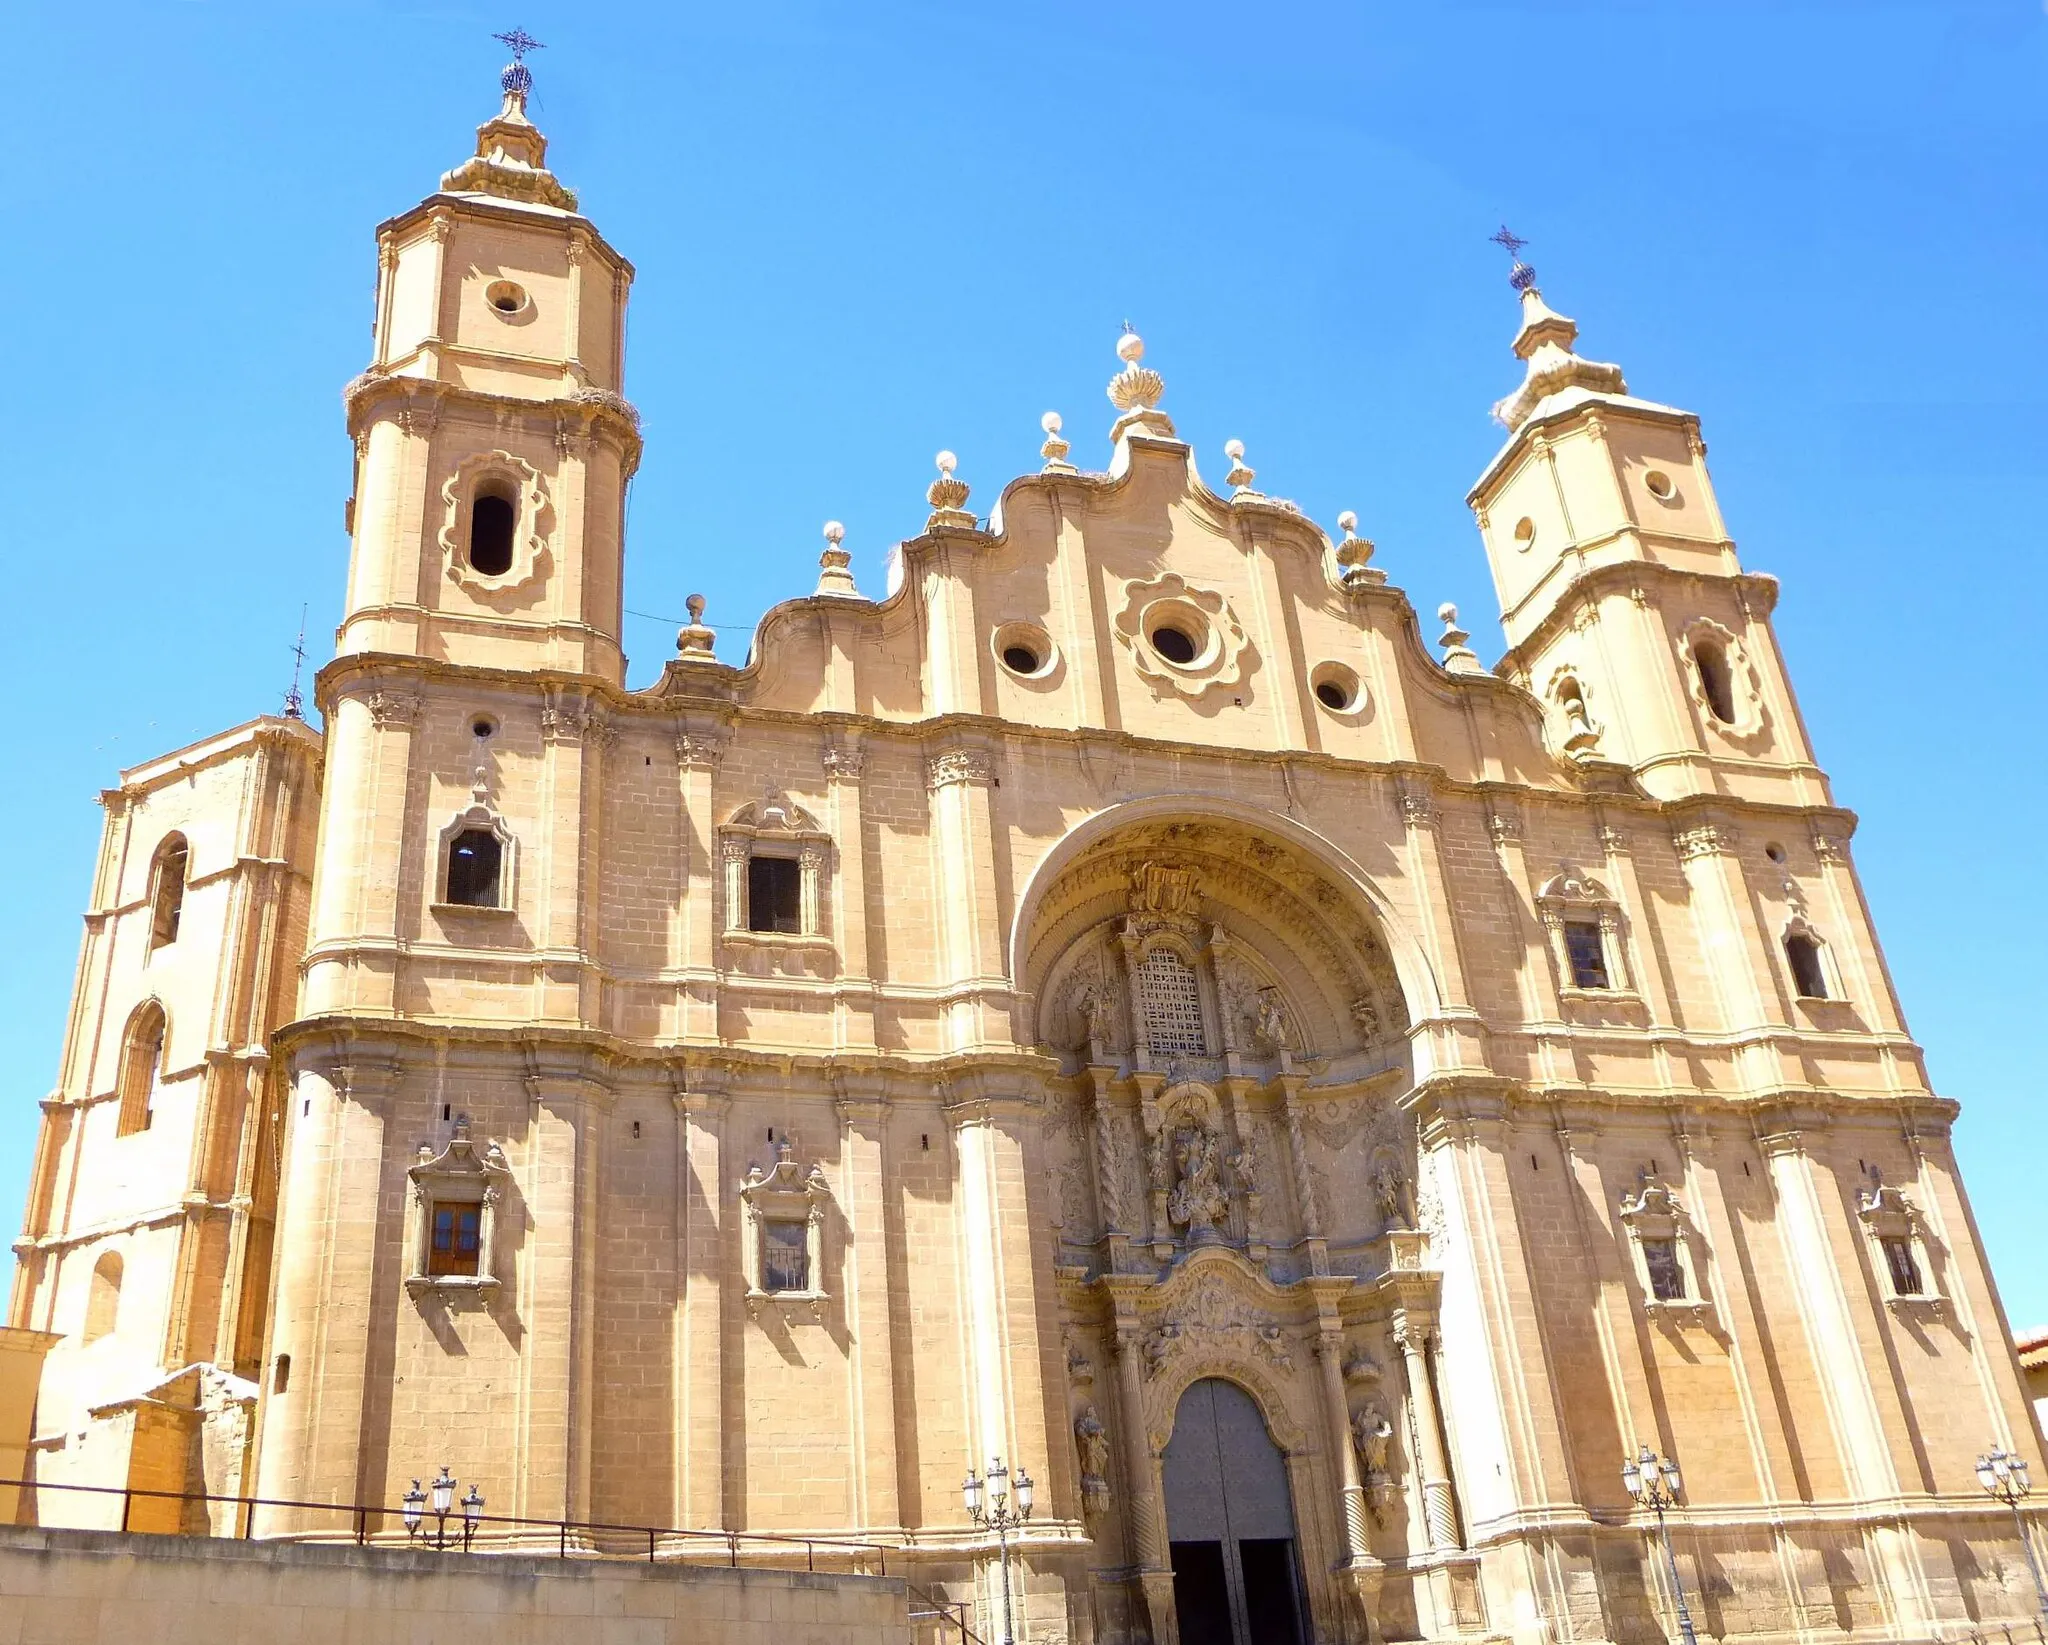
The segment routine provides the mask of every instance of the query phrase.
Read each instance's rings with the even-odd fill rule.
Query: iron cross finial
[[[1489,237],[1490,242],[1500,245],[1514,259],[1509,278],[1510,285],[1518,292],[1526,292],[1534,286],[1536,277],[1534,269],[1520,258],[1520,252],[1530,242],[1512,232],[1504,223],[1495,234]]]
[[[523,62],[523,58],[529,51],[545,49],[544,44],[530,36],[523,28],[516,27],[510,32],[495,34],[491,37],[506,45],[513,55],[515,62]]]

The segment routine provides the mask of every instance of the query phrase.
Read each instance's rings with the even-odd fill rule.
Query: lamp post
[[[476,1527],[483,1514],[485,1499],[474,1481],[460,1503],[462,1525],[459,1532],[449,1531],[448,1521],[456,1506],[455,1493],[458,1483],[445,1463],[428,1490],[423,1490],[419,1478],[413,1478],[411,1488],[402,1498],[402,1518],[410,1540],[421,1540],[421,1527],[430,1502],[436,1526],[423,1540],[437,1550],[444,1551],[459,1542],[466,1552],[470,1547]]]
[[[971,1470],[962,1485],[963,1500],[973,1522],[981,1528],[995,1530],[999,1538],[1003,1607],[1003,1631],[1001,1645],[1014,1645],[1007,1536],[1029,1519],[1033,1508],[1034,1485],[1027,1471],[1019,1470],[1014,1481],[1014,1509],[1009,1505],[1012,1492],[1012,1480],[999,1456],[991,1462],[985,1480]]]
[[[1990,1496],[2005,1503],[2013,1515],[2016,1534],[2024,1551],[2036,1591],[2038,1609],[2048,1619],[2048,1588],[2044,1588],[2043,1579],[2019,1505],[2032,1492],[2027,1463],[2017,1455],[1995,1445],[1990,1451],[1977,1459],[1975,1470],[1979,1482]]]
[[[1673,1587],[1679,1628],[1684,1645],[1696,1645],[1696,1637],[1667,1528],[1665,1514],[1677,1504],[1682,1491],[1681,1473],[1675,1459],[1660,1456],[1645,1444],[1637,1457],[1625,1459],[1622,1469],[1623,1484],[1634,1501],[1656,1513],[1658,1531]]]

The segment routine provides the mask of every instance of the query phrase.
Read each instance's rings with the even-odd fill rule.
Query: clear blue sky
[[[863,586],[878,591],[885,545],[919,528],[933,451],[953,447],[982,510],[1035,457],[1040,412],[1061,409],[1081,461],[1102,462],[1115,331],[1134,319],[1168,383],[1166,405],[1216,476],[1224,439],[1244,438],[1262,483],[1328,525],[1348,506],[1419,608],[1456,599],[1489,662],[1501,648],[1482,552],[1461,497],[1498,442],[1486,409],[1515,382],[1513,303],[1490,232],[1509,221],[1591,356],[1621,362],[1635,391],[1700,413],[1724,509],[1746,564],[1783,579],[1777,625],[1822,760],[1863,820],[1854,849],[1909,1017],[1942,1091],[1963,1101],[1958,1149],[2014,1323],[2048,1323],[2038,1053],[2048,902],[2043,890],[2042,542],[2048,19],[2039,0],[1942,4],[1106,5],[465,5],[429,5],[26,5],[11,13],[0,130],[13,228],[0,274],[11,343],[0,547],[14,599],[0,666],[10,723],[0,810],[13,871],[0,894],[0,1224],[16,1228],[42,1097],[53,1083],[100,816],[92,797],[121,767],[277,706],[302,601],[324,660],[342,593],[350,461],[338,390],[367,360],[376,223],[428,193],[496,104],[497,31],[519,22],[539,37],[537,115],[596,223],[637,265],[629,382],[650,442],[631,503],[628,606],[672,618],[699,589],[733,659],[766,606],[813,586],[821,521],[842,518]],[[673,621],[629,620],[634,683],[649,681],[673,644]]]

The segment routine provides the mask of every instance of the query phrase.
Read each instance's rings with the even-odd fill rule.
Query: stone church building
[[[1257,484],[1234,443],[1220,488],[1204,479],[1137,335],[1117,342],[1107,448],[1076,452],[1049,416],[1043,462],[977,514],[949,455],[877,599],[829,526],[817,586],[766,615],[743,667],[717,660],[697,602],[657,683],[629,691],[621,645],[625,497],[643,448],[624,378],[629,265],[550,171],[517,65],[473,155],[379,229],[373,358],[344,397],[355,460],[346,605],[312,725],[268,716],[131,769],[111,790],[58,1087],[46,1100],[9,1322],[46,1348],[26,1504],[45,1524],[104,1523],[118,1505],[47,1486],[146,1483],[339,1506],[264,1510],[256,1536],[335,1536],[445,1462],[502,1516],[679,1530],[794,1532],[887,1544],[895,1570],[1001,1632],[998,1545],[962,1508],[961,1477],[999,1457],[1036,1480],[1035,1512],[1013,1542],[1018,1638],[1029,1645],[1394,1640],[1646,1641],[1674,1632],[1677,1578],[1699,1631],[1737,1640],[1935,1640],[2034,1612],[2015,1522],[1972,1474],[1994,1442],[2039,1465],[2039,1438],[1950,1143],[1956,1105],[1929,1089],[1772,627],[1777,584],[1737,559],[1692,414],[1634,394],[1516,265],[1521,373],[1468,497],[1498,590],[1508,649],[1488,670],[1446,607],[1434,642],[1346,514],[1335,536]],[[1683,1465],[1669,1563],[1621,1468],[1645,1446]],[[232,1531],[232,1507],[136,1503],[134,1528]],[[604,1544],[605,1532],[486,1528],[485,1543]]]

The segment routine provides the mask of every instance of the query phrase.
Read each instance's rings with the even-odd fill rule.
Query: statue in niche
[[[1377,1210],[1384,1228],[1408,1228],[1413,1226],[1407,1180],[1398,1163],[1391,1159],[1382,1159],[1373,1170],[1372,1185]]]
[[[1168,1216],[1192,1240],[1210,1234],[1227,1214],[1228,1202],[1222,1182],[1218,1140],[1205,1128],[1187,1125],[1175,1134],[1173,1141],[1173,1161],[1179,1177],[1168,1198]]]
[[[1366,1484],[1381,1483],[1389,1479],[1388,1464],[1391,1442],[1394,1430],[1385,1410],[1376,1399],[1368,1399],[1359,1407],[1352,1420],[1353,1437],[1360,1459]]]
[[[1258,990],[1253,1006],[1254,1042],[1276,1054],[1291,1044],[1291,1026],[1287,1010],[1278,987],[1266,986]]]
[[[1109,1463],[1109,1440],[1095,1407],[1091,1404],[1085,1408],[1073,1425],[1081,1471],[1081,1488],[1085,1512],[1091,1516],[1103,1514],[1109,1508],[1111,1493],[1107,1478]]]
[[[1370,995],[1361,995],[1353,1001],[1350,1008],[1352,1017],[1363,1039],[1368,1043],[1377,1042],[1383,1031],[1382,1016],[1376,1001]]]
[[[1264,1162],[1257,1129],[1249,1124],[1244,1130],[1240,1146],[1227,1160],[1236,1190],[1242,1194],[1256,1194],[1262,1191],[1263,1169]]]

